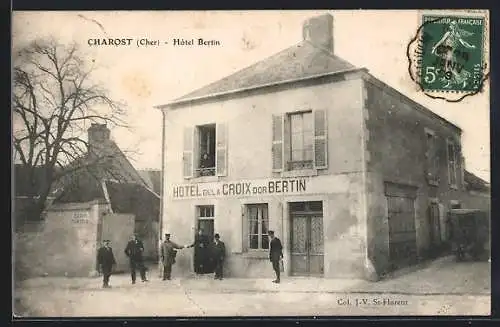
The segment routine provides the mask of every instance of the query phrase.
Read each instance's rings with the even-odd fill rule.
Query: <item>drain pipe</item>
[[[161,250],[163,227],[164,205],[164,198],[165,180],[164,182],[165,174],[165,151],[166,129],[165,122],[166,118],[166,114],[163,108],[159,108],[162,113],[162,131],[161,154],[161,169],[160,198],[160,202],[158,234],[158,269],[161,278],[163,274],[162,268],[163,270],[163,265],[161,259]]]

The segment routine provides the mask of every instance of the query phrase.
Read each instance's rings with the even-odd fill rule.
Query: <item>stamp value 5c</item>
[[[482,86],[484,68],[484,50],[483,45],[485,29],[485,18],[479,17],[443,16],[423,15],[423,21],[421,38],[419,44],[419,78],[421,87],[425,91],[442,91],[466,93],[478,92]]]

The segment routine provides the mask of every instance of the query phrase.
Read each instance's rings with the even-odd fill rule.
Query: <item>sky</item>
[[[13,48],[20,47],[36,38],[52,36],[62,42],[77,42],[88,60],[94,60],[100,66],[91,77],[109,88],[111,98],[127,103],[129,130],[121,128],[112,128],[112,137],[121,148],[135,150],[131,160],[137,169],[161,169],[161,112],[153,107],[163,104],[239,70],[301,41],[302,37],[302,25],[305,20],[324,11],[200,11],[196,12],[180,11],[134,11],[34,12],[14,12],[12,22]],[[432,99],[422,94],[408,75],[408,62],[405,49],[419,27],[421,11],[360,10],[330,11],[334,18],[334,54],[356,66],[366,68],[374,76],[463,129],[462,139],[466,169],[490,182],[490,156],[489,89],[487,84],[484,92],[455,103]],[[161,42],[167,41],[168,45],[141,47],[88,46],[88,38],[127,38],[157,40]],[[172,47],[173,38],[202,38],[221,41],[221,47]]]

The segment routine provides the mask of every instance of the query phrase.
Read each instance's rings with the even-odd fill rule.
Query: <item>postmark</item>
[[[428,97],[443,99],[452,102],[460,101],[466,97],[482,92],[484,83],[488,77],[487,50],[486,39],[488,22],[486,16],[470,15],[447,15],[425,14],[421,16],[421,24],[415,36],[408,46],[409,72],[411,77]]]

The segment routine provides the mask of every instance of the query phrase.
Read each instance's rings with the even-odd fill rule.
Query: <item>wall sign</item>
[[[240,197],[285,194],[304,194],[308,192],[309,181],[303,177],[298,179],[280,179],[240,181],[217,183],[201,183],[193,184],[175,185],[171,188],[169,196],[175,199],[192,198],[219,197]]]
[[[89,224],[89,212],[85,211],[81,211],[79,212],[75,212],[73,213],[72,222],[75,224]]]

